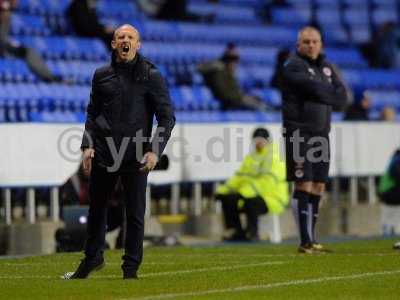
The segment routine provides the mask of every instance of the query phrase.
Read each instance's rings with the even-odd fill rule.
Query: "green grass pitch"
[[[273,246],[269,244],[201,247],[151,248],[145,249],[144,261],[139,274],[140,280],[123,281],[120,266],[121,251],[106,251],[106,267],[85,280],[63,280],[59,278],[65,272],[74,270],[82,255],[82,253],[64,254],[16,259],[0,259],[0,299],[97,299],[237,299],[372,299],[400,299],[400,253],[391,249],[393,240],[366,240],[330,244],[335,253],[329,254],[311,255],[297,254],[295,245]]]

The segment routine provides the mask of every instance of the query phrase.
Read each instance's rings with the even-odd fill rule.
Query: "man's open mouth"
[[[127,45],[124,45],[122,48],[122,52],[124,53],[128,53],[130,49],[131,48]]]

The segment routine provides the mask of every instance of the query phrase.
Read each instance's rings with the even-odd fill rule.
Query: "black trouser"
[[[104,248],[107,219],[107,205],[119,176],[123,187],[123,199],[125,204],[126,214],[126,231],[125,254],[122,258],[123,260],[122,269],[137,269],[142,262],[143,252],[144,224],[144,218],[146,202],[146,197],[147,173],[138,171],[126,173],[110,173],[105,169],[94,165],[91,174],[89,185],[89,196],[90,202],[87,229],[87,238],[85,250],[85,254],[88,259],[102,257]]]
[[[244,212],[246,214],[247,222],[247,227],[246,232],[252,237],[258,237],[258,216],[268,212],[268,210],[264,200],[260,197],[252,198],[244,198],[237,194],[221,195],[219,194],[215,197],[222,202],[225,224],[228,229],[234,228],[236,233],[240,235],[245,233],[240,220],[240,212]],[[238,209],[238,203],[241,198],[244,202],[242,209]]]

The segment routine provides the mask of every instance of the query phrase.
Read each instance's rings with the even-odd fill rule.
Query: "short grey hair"
[[[309,31],[313,31],[317,33],[318,33],[322,40],[321,32],[315,27],[311,26],[306,26],[302,28],[298,33],[297,38],[297,42],[299,42],[303,33]]]

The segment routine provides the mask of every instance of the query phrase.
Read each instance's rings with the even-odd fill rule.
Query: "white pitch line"
[[[138,276],[141,278],[162,276],[173,275],[187,274],[194,273],[198,273],[212,271],[223,271],[232,270],[251,267],[258,267],[274,265],[281,265],[287,263],[282,261],[276,261],[272,262],[256,263],[249,264],[245,264],[229,266],[225,266],[205,268],[191,269],[185,270],[181,270],[162,272],[146,273]],[[0,276],[0,279],[54,279],[58,277],[54,276],[20,276]],[[102,275],[104,276],[98,275],[100,276],[91,276],[91,278],[99,278],[97,279],[106,278],[120,278],[120,275]]]
[[[212,271],[225,271],[238,269],[252,267],[259,267],[273,265],[281,265],[287,263],[287,262],[280,261],[277,261],[273,262],[255,263],[249,264],[235,265],[226,267],[226,266],[215,267],[205,268],[194,269],[184,270],[173,271],[161,272],[149,273],[138,276],[143,278],[150,277],[162,276],[171,275],[176,275],[185,274],[196,273]],[[115,277],[119,277],[120,276],[110,275],[110,276]],[[100,276],[98,277],[94,276],[92,277],[95,278],[100,278]],[[109,276],[101,276],[102,277],[109,277]]]
[[[50,264],[46,263],[17,263],[19,262],[11,263],[1,263],[0,261],[0,268],[1,266],[14,267],[26,267],[43,266],[47,266]],[[179,263],[173,262],[145,262],[141,265],[175,265]],[[63,262],[52,262],[51,265],[76,266],[78,265],[77,262],[67,262],[69,263]],[[106,262],[107,267],[108,266],[119,266],[123,263],[122,262],[118,263],[114,262]]]
[[[178,293],[174,293],[158,295],[153,295],[140,298],[135,298],[135,300],[147,300],[168,299],[180,297],[190,297],[207,295],[221,293],[231,293],[254,290],[260,289],[261,290],[281,287],[296,286],[317,283],[346,280],[358,279],[368,277],[391,275],[400,274],[400,270],[393,271],[385,271],[381,272],[365,273],[342,276],[338,276],[326,277],[311,279],[288,281],[274,283],[262,285],[254,285],[246,286],[234,287],[223,289],[218,289],[208,290],[196,292]],[[120,300],[133,300],[133,298],[124,298]]]
[[[335,255],[342,256],[374,256],[378,257],[387,256],[399,256],[399,251],[394,252],[386,253],[346,253],[334,252],[326,255],[329,256]],[[315,256],[300,254],[246,254],[246,257],[275,257],[290,258],[294,257],[298,258],[303,257],[325,257],[325,255],[313,255]],[[47,266],[49,263],[26,263],[12,262],[2,263],[0,259],[0,267],[4,266],[11,267],[15,266],[20,267]],[[212,254],[206,253],[204,254],[184,254],[182,258],[195,257],[207,256],[236,257],[243,257],[243,254]],[[178,264],[177,262],[145,262],[141,265],[173,265]],[[61,262],[52,262],[51,265],[72,265],[74,266],[78,263],[74,262],[67,263]],[[116,265],[117,266],[121,265],[121,263],[111,262],[106,262],[106,265],[112,266]],[[173,255],[165,255],[157,257],[161,257],[166,258],[173,257],[176,259],[177,257]],[[205,262],[201,262],[198,264],[208,264]],[[213,262],[209,264],[214,264]]]
[[[295,258],[302,257],[311,257],[311,255],[305,255],[300,253],[276,254],[256,254],[236,253],[238,254],[232,253],[225,254],[219,253],[206,253],[202,254],[201,253],[197,254],[180,254],[182,258],[195,257],[213,256],[214,257],[243,257],[244,254],[247,257],[297,257]],[[339,252],[335,252],[329,253],[329,256],[335,255],[340,256],[399,256],[400,251],[396,251],[385,253],[348,253],[337,251]],[[170,255],[165,255],[155,256],[158,258],[177,258],[175,253]],[[318,255],[313,255],[314,257]]]

